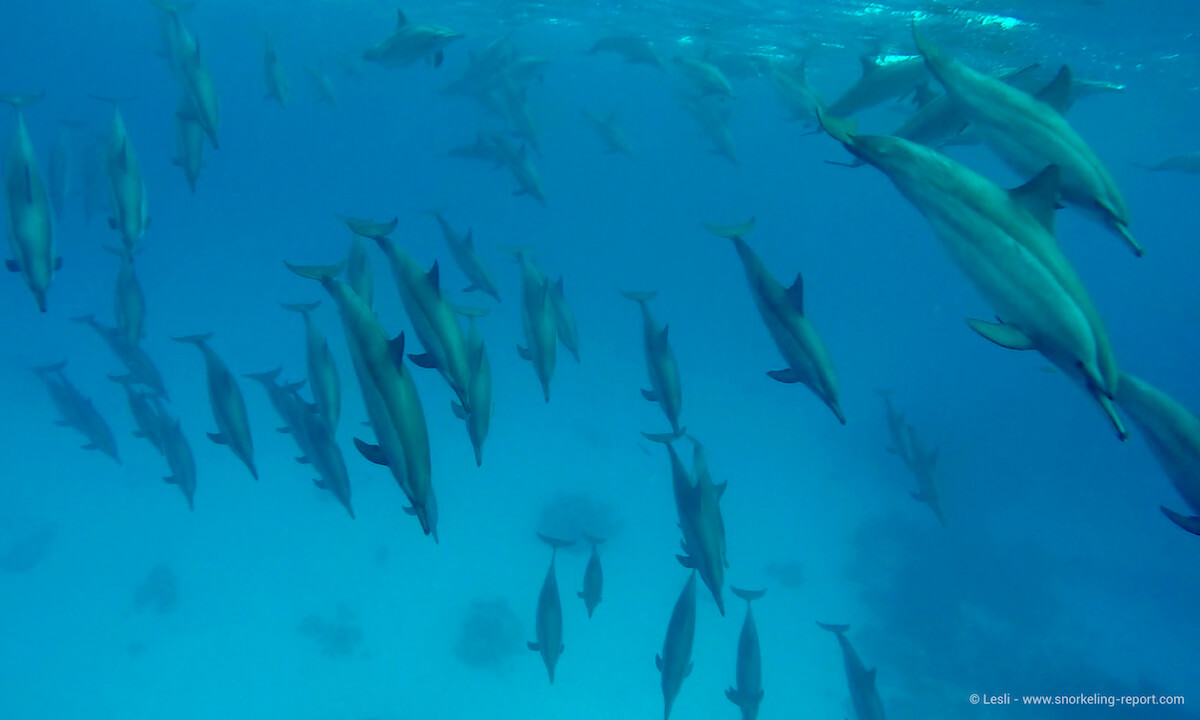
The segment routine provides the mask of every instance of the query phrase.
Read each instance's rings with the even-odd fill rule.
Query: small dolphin
[[[290,86],[285,72],[279,60],[270,35],[264,33],[265,48],[264,53],[264,73],[267,90],[264,98],[276,101],[280,107],[286,108],[290,95]]]
[[[527,643],[530,650],[540,653],[547,670],[550,683],[554,683],[556,664],[565,647],[563,643],[562,612],[561,601],[556,579],[555,562],[557,550],[573,545],[573,541],[560,540],[538,533],[538,537],[552,547],[552,558],[539,595],[535,625],[536,641]]]
[[[494,408],[492,397],[492,382],[490,364],[481,334],[474,318],[486,315],[486,310],[456,307],[456,311],[467,316],[469,321],[469,328],[466,342],[471,372],[469,392],[471,412],[469,412],[459,403],[451,400],[452,410],[456,416],[466,422],[469,436],[473,446],[477,467],[481,467],[483,445],[487,437]]]
[[[106,157],[110,204],[113,213],[109,220],[109,226],[120,233],[123,245],[130,255],[136,254],[141,240],[149,224],[146,187],[137,155],[130,140],[119,106],[125,99],[105,98],[93,95],[92,98],[113,104],[113,115]]]
[[[226,365],[207,343],[213,333],[172,338],[177,342],[195,345],[204,357],[210,404],[219,432],[208,434],[209,439],[216,444],[225,445],[243,462],[255,480],[259,477],[254,463],[252,436],[244,398],[235,378]]]
[[[441,210],[429,211],[438,223],[448,248],[457,265],[468,279],[469,284],[462,292],[471,292],[480,291],[492,297],[499,302],[500,297],[497,287],[490,271],[484,263],[475,246],[472,231],[468,230],[465,236],[461,237],[457,234],[445,219]]]
[[[1136,166],[1154,172],[1174,172],[1188,174],[1200,174],[1200,152],[1195,152],[1167,157],[1153,164],[1146,164],[1132,163]]]
[[[826,105],[820,96],[810,85],[806,76],[806,62],[802,59],[786,69],[781,62],[773,62],[769,67],[769,73],[772,86],[778,99],[788,113],[788,119],[810,125],[816,126],[816,110]]]
[[[908,446],[910,436],[903,414],[897,411],[891,399],[894,391],[887,389],[879,389],[875,391],[884,399],[885,406],[886,422],[888,427],[890,444],[886,448],[888,452],[895,454],[901,458],[907,465],[911,460],[912,454]]]
[[[16,128],[5,163],[5,180],[10,245],[13,257],[5,262],[8,272],[19,272],[33,294],[40,312],[47,311],[46,295],[54,272],[61,267],[61,258],[55,256],[53,212],[37,165],[36,154],[23,118],[22,109],[41,100],[45,93],[36,95],[0,95],[0,101],[15,108],[17,115]]]
[[[119,328],[103,325],[91,315],[72,317],[72,321],[87,325],[97,332],[137,382],[146,386],[165,398],[169,397],[161,373],[151,358],[141,346],[131,344],[125,331]]]
[[[586,54],[596,54],[602,52],[606,52],[618,54],[631,64],[646,64],[658,68],[662,68],[662,62],[655,49],[651,40],[641,36],[611,36],[597,39]]]
[[[684,107],[697,123],[701,131],[712,144],[711,152],[727,160],[735,166],[740,165],[735,144],[729,126],[731,114],[730,104],[725,102],[714,96],[688,96],[683,99]]]
[[[705,59],[697,59],[675,56],[674,62],[701,97],[711,95],[721,98],[734,99],[734,94],[729,81],[721,70]]]
[[[753,591],[740,589],[731,585],[731,591],[739,597],[747,601],[747,611],[739,638],[736,665],[736,686],[728,688],[725,693],[727,698],[740,708],[743,720],[754,720],[758,717],[759,706],[764,695],[761,673],[761,654],[758,634],[752,611],[751,602],[764,596],[765,590]]]
[[[849,689],[857,720],[884,720],[884,710],[876,688],[876,672],[874,668],[867,670],[853,647],[844,635],[850,630],[850,625],[836,625],[817,622],[819,627],[835,634],[842,652]]]
[[[753,300],[778,350],[788,364],[788,369],[768,371],[768,376],[781,383],[803,383],[830,408],[841,424],[846,424],[846,419],[840,405],[837,380],[831,359],[820,336],[805,313],[804,302],[803,275],[798,272],[792,286],[786,289],[775,278],[743,238],[754,226],[754,218],[740,225],[725,227],[703,224],[709,232],[732,241],[742,263]]]
[[[312,83],[317,96],[318,102],[322,102],[331,106],[337,106],[337,101],[332,82],[328,75],[324,72],[310,67],[306,67],[305,71]]]
[[[643,341],[645,357],[651,388],[640,391],[645,399],[659,404],[671,425],[672,434],[677,436],[682,433],[679,417],[682,409],[682,398],[681,381],[677,361],[668,339],[669,326],[665,325],[660,328],[649,310],[649,301],[656,297],[658,292],[622,291],[622,296],[638,303],[643,317]]]
[[[827,115],[834,117],[848,117],[892,99],[904,97],[928,80],[929,74],[921,55],[890,58],[877,58],[867,55],[860,58],[862,73],[861,78],[840,97],[824,108]]]
[[[177,486],[186,498],[190,510],[194,510],[194,497],[196,489],[196,471],[194,455],[190,445],[183,433],[180,419],[168,417],[157,396],[150,400],[156,405],[158,415],[163,419],[163,453],[167,460],[171,474],[163,478],[166,483]]]
[[[598,538],[585,534],[585,539],[591,544],[592,550],[585,571],[583,582],[583,589],[578,592],[577,596],[584,601],[590,619],[602,598],[603,586],[603,573],[598,548],[606,541],[602,538]]]
[[[43,382],[50,394],[53,402],[61,417],[55,424],[76,429],[88,439],[88,443],[82,447],[86,450],[98,450],[114,459],[118,464],[122,464],[113,434],[108,424],[97,410],[91,400],[85,397],[66,377],[64,371],[66,360],[54,365],[35,368],[34,371]]]
[[[528,156],[525,145],[521,145],[519,150],[507,166],[520,187],[512,193],[516,195],[527,195],[538,201],[543,206],[547,205],[545,189],[537,169]]]
[[[939,493],[934,477],[938,455],[937,449],[929,451],[922,447],[917,437],[915,428],[910,425],[906,425],[908,439],[905,444],[909,455],[905,463],[918,481],[918,490],[909,494],[916,500],[928,506],[943,527],[947,524],[941,505]]]
[[[444,49],[449,43],[464,36],[445,27],[410,24],[402,10],[397,10],[397,26],[391,35],[363,54],[363,59],[374,62],[388,68],[399,68],[412,64],[421,59],[427,59],[434,67],[438,67],[443,63]]]
[[[581,114],[588,120],[590,125],[604,144],[606,152],[610,154],[620,154],[629,157],[633,156],[628,140],[618,125],[615,110],[603,116],[598,115],[586,109],[581,109]]]
[[[362,300],[369,309],[373,304],[373,277],[365,247],[359,235],[356,233],[352,235],[350,250],[346,262],[346,281],[349,286]]]
[[[526,345],[517,347],[520,357],[531,363],[542,387],[545,400],[548,404],[550,397],[550,384],[556,364],[557,323],[549,296],[550,288],[549,281],[529,257],[529,252],[520,248],[512,251],[514,257],[520,266],[522,303],[521,308],[522,324]]]
[[[198,42],[182,59],[180,65],[187,102],[178,112],[179,118],[198,122],[204,130],[214,150],[218,148],[218,133],[221,122],[220,106],[212,76],[207,67],[201,59]]]
[[[319,302],[303,304],[281,304],[285,309],[302,314],[305,323],[306,337],[306,356],[308,379],[316,405],[331,429],[336,430],[340,414],[341,395],[340,390],[340,380],[334,360],[326,339],[319,327],[311,318],[311,313],[319,306]]]
[[[132,432],[134,437],[147,440],[161,454],[165,454],[165,423],[167,419],[158,413],[159,404],[153,402],[153,394],[138,389],[138,383],[132,375],[109,375],[109,379],[121,385],[125,390],[132,415],[138,430]]]
[[[1164,392],[1137,377],[1123,373],[1116,398],[1117,402],[1142,432],[1153,454],[1177,491],[1194,515],[1187,516],[1163,506],[1159,506],[1165,516],[1184,530],[1195,535],[1200,535],[1200,418]]]
[[[114,296],[115,316],[119,328],[124,332],[129,345],[137,346],[145,335],[145,325],[146,303],[143,290],[137,277],[132,256],[123,249],[119,250],[110,247],[106,249],[119,256],[120,262]]]
[[[558,280],[550,287],[549,298],[556,322],[558,339],[572,355],[578,364],[580,361],[579,341],[577,323],[574,314],[565,297],[563,276],[560,276]]]
[[[194,194],[200,173],[204,166],[203,153],[206,140],[204,127],[198,120],[188,95],[184,94],[181,99],[180,106],[176,114],[176,156],[171,162],[183,171],[190,190]]]
[[[664,700],[664,720],[668,720],[674,702],[677,697],[683,682],[691,673],[693,666],[691,659],[695,633],[696,611],[696,572],[692,571],[675,604],[669,622],[662,653],[655,658],[656,666],[661,675],[661,684]]]

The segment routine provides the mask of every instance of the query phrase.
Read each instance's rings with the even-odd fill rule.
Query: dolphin
[[[601,601],[603,589],[603,573],[598,548],[606,540],[585,534],[585,539],[590,543],[592,548],[583,579],[583,588],[577,593],[578,597],[584,601],[589,619],[592,617],[595,609]]]
[[[42,100],[44,93],[36,95],[0,95],[0,101],[16,109],[17,125],[5,163],[5,181],[10,245],[13,257],[5,262],[8,271],[20,273],[33,295],[41,313],[47,310],[46,295],[54,272],[61,267],[61,259],[55,256],[53,212],[37,165],[36,154],[23,118],[22,108]]]
[[[271,38],[269,34],[264,33],[265,48],[264,53],[264,72],[267,89],[264,99],[275,100],[281,107],[286,108],[290,95],[290,86],[285,72],[280,62]]]
[[[428,272],[419,266],[414,258],[387,237],[396,224],[394,220],[380,228],[365,228],[360,221],[349,223],[352,230],[375,241],[388,259],[402,303],[425,352],[410,355],[410,359],[420,367],[437,370],[448,383],[463,407],[469,412],[471,408],[469,393],[471,374],[466,345],[457,315],[441,291],[439,266],[436,260]],[[388,232],[377,232],[385,228]]]
[[[744,237],[755,226],[754,218],[740,225],[727,227],[703,224],[709,232],[732,241],[742,263],[753,300],[777,348],[788,365],[787,369],[771,371],[767,373],[770,378],[782,383],[803,383],[830,408],[841,424],[846,424],[846,419],[840,405],[837,379],[831,359],[821,338],[804,311],[803,275],[799,272],[790,288],[784,288],[745,241]]]
[[[447,156],[460,158],[477,160],[497,168],[510,165],[513,158],[515,158],[516,148],[513,149],[513,156],[511,157],[505,152],[506,148],[497,141],[499,136],[484,132],[477,132],[476,138],[473,143],[453,148],[446,153]]]
[[[1133,422],[1142,432],[1153,454],[1193,515],[1187,516],[1163,506],[1159,506],[1164,515],[1182,529],[1195,535],[1200,535],[1200,418],[1164,392],[1137,377],[1123,373],[1116,399],[1121,408],[1132,418]]]
[[[55,424],[76,429],[86,437],[88,442],[82,447],[86,450],[98,450],[114,459],[118,464],[122,464],[113,433],[90,399],[86,398],[66,377],[64,371],[66,360],[54,365],[35,368],[34,371],[43,382],[50,394],[52,400],[61,417]]]
[[[908,440],[905,445],[909,454],[906,464],[918,482],[918,490],[909,494],[916,500],[928,506],[943,527],[947,524],[941,505],[938,488],[934,478],[938,456],[938,450],[929,451],[922,447],[919,441],[914,427],[906,424]]]
[[[146,386],[165,398],[169,397],[161,373],[151,358],[141,346],[130,343],[126,332],[120,328],[103,325],[91,315],[73,317],[73,321],[87,325],[97,332],[137,382]]]
[[[355,233],[352,236],[350,250],[346,262],[346,281],[349,286],[362,300],[369,309],[373,304],[373,277],[365,247],[359,235]]]
[[[604,144],[606,153],[611,154],[620,154],[629,157],[633,156],[628,140],[618,125],[615,110],[603,116],[582,108],[581,113],[588,121],[590,125]]]
[[[844,635],[850,630],[850,625],[836,625],[817,622],[819,627],[835,634],[842,652],[852,703],[854,707],[857,720],[884,720],[884,710],[875,685],[876,673],[874,667],[868,671],[851,644]]]
[[[983,141],[1012,169],[1026,178],[1032,178],[1052,164],[1060,168],[1060,191],[1064,201],[1079,208],[1119,237],[1140,257],[1145,251],[1129,229],[1130,215],[1125,201],[1116,183],[1102,162],[1061,114],[1070,102],[1071,73],[1065,65],[1050,86],[1034,97],[998,79],[972,69],[945,54],[925,39],[914,24],[914,38],[931,73],[946,89],[947,94],[959,108]]]
[[[154,397],[150,400],[156,407],[163,424],[163,453],[167,461],[171,474],[163,478],[166,483],[177,486],[186,498],[190,510],[194,510],[194,498],[196,487],[196,471],[194,455],[190,445],[183,433],[180,420],[168,416],[158,397]]]
[[[492,398],[492,382],[490,364],[481,334],[474,319],[486,314],[486,310],[471,308],[457,308],[458,312],[467,316],[469,320],[469,329],[466,342],[471,373],[469,392],[471,412],[458,402],[451,401],[452,410],[456,416],[466,422],[478,467],[482,467],[482,450],[489,431],[490,420],[494,410]]]
[[[509,127],[508,134],[524,142],[536,152],[541,153],[539,134],[527,105],[527,86],[520,86],[505,72],[503,74],[498,96],[502,113]]]
[[[244,398],[235,378],[226,365],[207,343],[213,333],[173,337],[176,342],[195,345],[204,357],[205,362],[210,404],[218,429],[216,433],[208,433],[209,439],[216,444],[225,445],[243,462],[255,480],[259,477],[254,463],[252,435]]]
[[[511,49],[510,43],[512,35],[511,31],[491,41],[481,52],[468,51],[469,62],[468,66],[459,77],[442,88],[441,93],[448,95],[459,95],[474,97],[485,94],[496,88],[501,81],[501,75],[506,71],[510,61],[509,57]]]
[[[672,59],[688,81],[701,96],[715,96],[721,98],[734,99],[734,94],[729,81],[721,70],[705,59],[698,59],[676,56]]]
[[[153,402],[153,394],[138,389],[136,379],[131,375],[109,375],[109,379],[119,384],[124,388],[133,418],[138,429],[133,432],[134,437],[147,440],[160,454],[165,454],[165,418],[158,413],[159,404]]]
[[[740,708],[743,720],[754,720],[758,717],[759,706],[764,695],[761,673],[761,656],[758,633],[752,612],[751,602],[764,596],[766,590],[750,591],[731,586],[731,591],[739,597],[747,601],[747,611],[739,638],[736,667],[736,686],[725,690],[726,697]]]
[[[434,67],[438,67],[443,63],[444,49],[449,43],[464,36],[445,27],[420,25],[410,23],[402,10],[397,10],[397,26],[391,35],[364,53],[362,58],[388,68],[398,68],[410,65],[421,59],[427,59]]]
[[[159,27],[163,48],[159,54],[165,59],[172,74],[178,79],[184,80],[184,63],[196,51],[197,42],[183,21],[182,14],[191,8],[194,3],[170,3],[159,0],[149,0],[159,10],[160,18]]]
[[[319,302],[303,304],[285,304],[281,305],[287,310],[300,313],[304,319],[306,334],[306,356],[308,379],[316,405],[331,429],[336,430],[339,421],[341,398],[339,375],[326,339],[319,327],[311,318],[311,313],[319,306]]]
[[[683,100],[685,108],[697,123],[701,131],[712,144],[710,152],[727,160],[735,166],[740,165],[735,144],[729,126],[731,112],[730,105],[711,96],[685,96]]]
[[[111,248],[105,248],[118,255],[120,262],[114,296],[115,312],[118,327],[123,331],[129,344],[134,346],[138,345],[145,334],[144,330],[146,309],[144,292],[137,277],[132,256],[123,249],[119,250]]]
[[[692,571],[675,604],[669,622],[664,642],[662,653],[655,658],[656,666],[661,675],[661,685],[664,698],[664,720],[668,720],[674,702],[681,688],[683,682],[690,674],[693,668],[691,658],[694,640],[696,615],[696,572]]]
[[[889,445],[886,449],[889,453],[897,454],[906,465],[912,461],[912,453],[909,447],[910,435],[903,415],[896,408],[891,398],[894,391],[885,389],[879,389],[875,391],[884,399],[886,416],[885,417],[889,433]]]
[[[550,683],[554,683],[556,664],[565,647],[563,643],[562,612],[561,601],[556,578],[555,561],[557,550],[573,545],[573,541],[557,539],[538,533],[538,537],[552,547],[552,558],[539,595],[535,625],[536,641],[526,643],[529,649],[540,654],[546,667]]]
[[[460,237],[447,222],[440,210],[429,211],[438,223],[447,246],[458,267],[468,279],[469,284],[462,292],[471,292],[480,291],[492,297],[499,302],[500,296],[495,282],[490,271],[484,263],[475,246],[472,231],[468,230],[466,236]]]
[[[908,56],[889,58],[877,58],[865,54],[860,59],[862,74],[859,80],[836,100],[824,108],[826,115],[834,117],[848,117],[889,100],[903,97],[911,93],[928,79],[929,73],[921,56]]]
[[[176,156],[171,162],[183,171],[190,190],[194,195],[200,172],[204,166],[203,153],[205,142],[205,131],[192,107],[189,97],[185,94],[181,99],[180,107],[176,114]]]
[[[638,303],[643,317],[643,341],[645,357],[651,388],[640,391],[645,399],[659,404],[671,425],[672,435],[682,434],[679,418],[682,408],[682,395],[680,374],[675,356],[668,339],[669,326],[665,325],[660,328],[650,311],[648,302],[658,295],[656,291],[622,291],[622,296]]]
[[[575,316],[565,297],[563,278],[561,274],[557,281],[550,286],[549,299],[556,321],[558,339],[572,355],[578,364],[580,360],[578,330]]]
[[[645,64],[658,68],[662,68],[662,62],[650,39],[640,36],[609,36],[597,39],[587,53],[591,55],[603,52],[608,52],[618,54],[631,64]]]
[[[120,233],[123,245],[129,254],[136,254],[141,239],[149,225],[146,188],[137,155],[129,138],[120,108],[123,99],[105,98],[93,95],[92,98],[113,104],[113,115],[106,156],[106,167],[108,176],[110,205],[113,214],[109,219],[109,226]]]
[[[337,106],[337,101],[332,82],[328,75],[324,72],[310,67],[306,67],[305,72],[309,77],[316,93],[318,102],[322,102],[331,106]]]
[[[1200,152],[1195,152],[1167,157],[1153,164],[1146,164],[1132,163],[1137,167],[1154,172],[1175,172],[1189,174],[1200,174]]]
[[[1084,387],[1109,418],[1122,441],[1128,436],[1111,400],[1119,382],[1119,373],[1103,322],[1073,268],[1062,253],[1053,235],[1053,220],[1059,192],[1059,169],[1053,164],[1028,183],[1009,191],[932,149],[895,137],[856,135],[841,121],[821,115],[822,126],[858,157],[880,169],[929,222],[947,252],[997,314],[1000,324],[968,319],[970,327],[994,343],[1010,349],[1036,349],[1068,376]]]
[[[809,125],[816,125],[816,110],[825,106],[824,101],[808,82],[806,75],[806,62],[802,59],[787,69],[780,62],[774,62],[769,65],[769,78],[777,98],[787,111],[789,119]]]
[[[550,288],[549,281],[529,257],[528,250],[518,249],[511,252],[520,266],[522,302],[521,309],[522,324],[526,345],[517,348],[520,357],[531,363],[542,387],[545,400],[548,404],[550,397],[550,382],[556,365],[557,323],[549,296]]]
[[[350,354],[376,444],[355,438],[355,446],[367,460],[387,467],[412,506],[407,512],[417,517],[424,533],[438,540],[437,529],[438,511],[432,481],[428,431],[421,402],[411,375],[404,367],[404,333],[389,341],[375,313],[362,297],[347,284],[336,278],[343,266],[301,266],[288,263],[287,267],[296,275],[318,281],[335,302],[341,317]]]
[[[518,189],[513,192],[514,195],[527,195],[538,201],[543,206],[547,205],[545,190],[539,172],[528,156],[526,146],[522,144],[519,150],[508,164],[509,169],[518,184]]]
[[[181,119],[192,120],[200,124],[214,149],[219,149],[218,134],[221,122],[220,106],[213,79],[207,67],[201,60],[200,49],[198,43],[183,57],[180,65],[185,95],[189,101],[176,113]]]

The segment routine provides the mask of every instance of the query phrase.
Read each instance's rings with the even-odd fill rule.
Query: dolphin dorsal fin
[[[388,350],[389,354],[398,367],[402,367],[404,359],[405,336],[403,332],[388,342]]]
[[[407,24],[407,20],[403,10],[397,8],[397,28],[403,27]]]
[[[787,291],[787,298],[800,315],[804,316],[803,289],[803,280],[802,273],[798,272],[793,284]]]
[[[1059,166],[1052,164],[1043,169],[1039,174],[1025,184],[1009,190],[1011,199],[1031,213],[1044,228],[1053,235],[1055,224],[1054,215],[1058,205],[1061,172]]]
[[[1072,81],[1072,73],[1068,65],[1063,65],[1053,80],[1035,95],[1037,99],[1053,108],[1060,114],[1065,114],[1073,104]]]
[[[440,275],[438,262],[435,260],[431,268],[426,275],[431,286],[436,292],[440,292]]]
[[[668,335],[669,329],[669,324],[664,326],[656,338],[657,345],[660,350],[665,349],[669,343]]]
[[[866,672],[866,677],[870,685],[874,686],[876,678],[876,668],[872,668]]]
[[[473,229],[468,229],[467,233],[464,239],[463,243],[466,248],[472,249],[474,248],[473,233]]]
[[[863,55],[859,57],[863,78],[878,70],[879,66],[874,55]]]

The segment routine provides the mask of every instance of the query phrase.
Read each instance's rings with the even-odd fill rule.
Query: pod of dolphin
[[[1087,394],[1107,417],[1119,439],[1129,437],[1122,411],[1140,431],[1189,510],[1161,509],[1172,523],[1200,536],[1200,418],[1162,391],[1120,369],[1100,314],[1054,236],[1056,211],[1077,208],[1140,256],[1145,250],[1131,230],[1131,212],[1104,164],[1065,117],[1077,98],[1105,88],[1076,79],[1065,65],[1050,80],[1039,79],[1039,65],[983,74],[941,51],[913,26],[916,55],[886,64],[864,59],[862,78],[833,103],[825,103],[806,80],[804,64],[770,63],[766,77],[792,118],[818,127],[853,154],[852,168],[867,164],[881,171],[926,220],[953,261],[995,312],[997,320],[968,319],[969,328],[1001,348],[1037,352]],[[489,309],[451,304],[438,263],[426,270],[392,236],[400,222],[339,216],[353,236],[345,260],[328,266],[286,263],[291,272],[322,287],[337,310],[374,442],[353,438],[360,455],[390,471],[423,532],[437,541],[439,514],[425,413],[410,364],[437,372],[452,392],[451,411],[463,421],[479,466],[493,413],[491,369],[480,327]],[[727,485],[714,483],[702,444],[683,426],[683,377],[669,339],[669,324],[659,324],[649,308],[657,292],[625,290],[621,294],[639,306],[649,387],[641,394],[662,409],[669,431],[642,433],[667,450],[687,580],[673,608],[657,663],[667,718],[692,667],[697,577],[725,615],[726,539],[720,504]],[[136,432],[164,457],[174,483],[194,509],[197,465],[179,420],[166,412],[167,388],[154,362],[140,345],[145,335],[146,299],[135,271],[135,258],[150,225],[145,181],[120,108],[127,99],[101,99],[113,106],[103,161],[110,227],[119,237],[114,326],[83,316],[127,369],[112,379],[125,389]],[[354,519],[348,468],[337,441],[343,382],[310,303],[283,305],[304,321],[307,380],[281,384],[279,369],[246,375],[261,385],[319,488],[329,491]],[[4,169],[12,272],[19,274],[44,314],[54,273],[62,264],[54,245],[54,221],[64,201],[69,147],[60,133],[44,184],[24,117],[42,95],[0,96],[17,114]],[[802,384],[845,425],[832,357],[807,312],[802,274],[785,288],[748,243],[754,219],[735,225],[702,224],[707,233],[732,242],[756,308],[786,367],[766,373],[781,384]],[[516,55],[506,36],[471,55],[469,68],[443,92],[475,97],[507,120],[511,133],[480,134],[474,144],[451,150],[450,155],[508,168],[519,186],[515,193],[546,203],[546,192],[528,149],[538,152],[537,131],[524,100],[524,88],[546,60]],[[177,112],[178,164],[194,193],[206,144],[217,150],[221,118],[215,83],[183,18],[186,8],[152,0],[159,12],[165,59],[181,91]],[[527,248],[510,248],[519,275],[522,342],[517,345],[549,403],[559,343],[579,362],[579,330],[560,277],[552,282]],[[236,376],[213,348],[210,333],[173,338],[201,352],[215,428],[208,438],[229,448],[257,480],[250,416]],[[675,57],[670,65],[691,88],[684,101],[722,156],[737,162],[726,120],[736,92],[707,52],[703,58]],[[447,47],[464,36],[447,28],[413,23],[400,11],[390,34],[361,55],[384,68],[442,64]],[[84,447],[120,460],[115,436],[97,408],[69,381],[63,362],[35,369],[61,419],[88,439]],[[883,390],[890,446],[918,481],[913,496],[946,524],[934,477],[938,452],[925,447]],[[736,681],[725,693],[746,720],[756,718],[764,695],[758,633],[750,605],[766,591],[730,588],[748,604],[736,655]],[[536,635],[529,648],[541,655],[551,684],[565,646],[555,556],[571,542],[541,535],[553,550],[536,609]],[[448,251],[472,291],[501,302],[501,293],[469,230],[461,236],[438,209],[433,212]],[[817,624],[837,637],[858,720],[884,718],[873,669],[868,670],[846,637],[849,625]],[[391,337],[375,311],[368,245],[378,246],[413,331]],[[1027,182],[1009,190],[940,152],[941,146],[981,142]],[[850,115],[915,91],[919,110],[891,135],[860,135]],[[588,53],[615,53],[636,64],[668,68],[646,38],[612,37],[599,39]],[[603,597],[602,538],[585,536],[592,548],[578,595],[591,619]],[[269,34],[264,36],[265,96],[285,108],[291,87]],[[616,115],[582,112],[609,153],[634,156]],[[1182,155],[1143,167],[1153,171],[1200,172],[1197,155]],[[323,71],[306,67],[319,101],[336,105],[332,81]],[[675,448],[685,437],[693,447],[690,471]]]

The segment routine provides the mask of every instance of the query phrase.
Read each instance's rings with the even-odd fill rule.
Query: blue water
[[[838,144],[787,121],[765,78],[736,75],[732,128],[740,165],[718,158],[674,99],[678,74],[582,53],[605,31],[647,29],[665,54],[694,53],[704,25],[721,48],[780,49],[818,38],[809,66],[813,85],[832,98],[858,75],[856,55],[881,34],[904,53],[907,14],[853,15],[854,4],[596,7],[412,3],[408,16],[465,32],[440,67],[366,68],[361,79],[341,75],[336,57],[360,53],[391,30],[394,9],[384,2],[237,3],[203,0],[185,17],[219,89],[223,116],[220,151],[208,149],[195,195],[174,165],[176,85],[160,57],[156,12],[146,3],[0,3],[0,91],[47,93],[24,113],[44,170],[61,121],[87,123],[75,136],[76,159],[110,121],[111,109],[86,95],[136,96],[121,108],[145,173],[152,221],[136,263],[149,306],[145,347],[160,365],[198,461],[197,509],[190,513],[153,448],[136,439],[122,389],[104,378],[121,367],[94,333],[69,319],[90,312],[110,323],[116,260],[102,246],[118,240],[100,216],[84,221],[80,179],[55,236],[63,263],[42,316],[16,274],[0,281],[3,405],[0,409],[0,554],[17,544],[29,563],[0,573],[0,718],[658,718],[663,704],[654,660],[683,582],[666,454],[637,433],[667,429],[660,410],[638,394],[646,384],[639,311],[618,290],[657,289],[653,312],[669,329],[683,378],[684,425],[705,444],[714,476],[724,483],[731,584],[769,589],[754,610],[762,640],[765,693],[760,718],[852,716],[838,644],[813,621],[846,623],[891,718],[1008,717],[1194,717],[1199,697],[1196,540],[1162,518],[1159,504],[1185,509],[1139,436],[1120,444],[1089,400],[1036,355],[1007,352],[978,339],[962,322],[991,312],[941,250],[929,227],[880,173],[824,164],[847,157]],[[213,347],[238,375],[282,366],[290,379],[304,376],[303,323],[278,305],[324,298],[318,286],[289,274],[281,262],[324,263],[342,259],[350,237],[334,214],[401,219],[394,238],[426,265],[440,259],[444,287],[465,285],[426,209],[442,207],[460,233],[471,227],[505,297],[481,323],[492,362],[496,409],[480,470],[439,375],[413,368],[430,430],[441,543],[424,538],[387,470],[364,461],[350,443],[365,415],[337,315],[327,298],[315,316],[334,350],[344,388],[340,440],[351,471],[357,520],[314,486],[260,387],[244,379],[261,481],[203,434],[214,429],[199,353],[170,337],[213,331]],[[1033,22],[1006,33],[945,22],[936,33],[952,49],[977,62],[1069,61],[1084,75],[1127,85],[1125,92],[1082,99],[1069,118],[1117,176],[1148,254],[1141,260],[1073,210],[1059,213],[1057,234],[1105,318],[1121,365],[1200,410],[1193,358],[1200,357],[1196,178],[1144,172],[1127,164],[1195,149],[1200,86],[1192,4],[1058,1],[986,9]],[[507,172],[443,156],[491,121],[472,101],[436,92],[506,27],[521,51],[551,59],[527,93],[541,136],[547,207],[515,195]],[[700,221],[732,222],[757,217],[750,242],[781,281],[804,272],[807,310],[827,343],[841,381],[846,428],[803,387],[777,384],[764,373],[783,366],[755,311],[731,246],[704,233]],[[564,495],[609,513],[604,600],[590,621],[578,597],[587,554],[564,551],[557,560],[566,647],[552,687],[537,655],[525,649],[550,552],[533,534]],[[553,278],[561,274],[581,329],[581,364],[561,350],[549,405],[515,347],[521,341],[517,271],[500,249],[525,245]],[[726,698],[745,604],[727,594],[724,619],[701,587],[693,663],[672,717],[737,718]],[[81,436],[61,427],[30,367],[66,359],[68,375],[111,422],[125,464],[80,449]],[[914,481],[889,452],[879,388],[888,388],[925,443],[937,448],[947,528],[908,496]],[[969,705],[969,693],[1186,695],[1185,708],[989,708]],[[486,668],[466,665],[455,648],[473,602],[505,601],[521,631]],[[263,99],[262,31],[269,30],[293,86],[288,109]],[[409,328],[384,258],[372,248],[377,312],[392,335]],[[579,109],[617,113],[635,158],[606,155]],[[137,590],[157,565],[169,568],[178,596],[165,613],[137,602]],[[1018,181],[983,148],[952,148],[951,155],[1010,186]],[[310,631],[315,619],[351,621],[349,647],[325,648]],[[323,66],[336,84],[339,106],[317,105],[303,66]],[[891,103],[864,114],[862,126],[884,132],[902,118]],[[0,134],[11,135],[14,115],[4,108]]]

